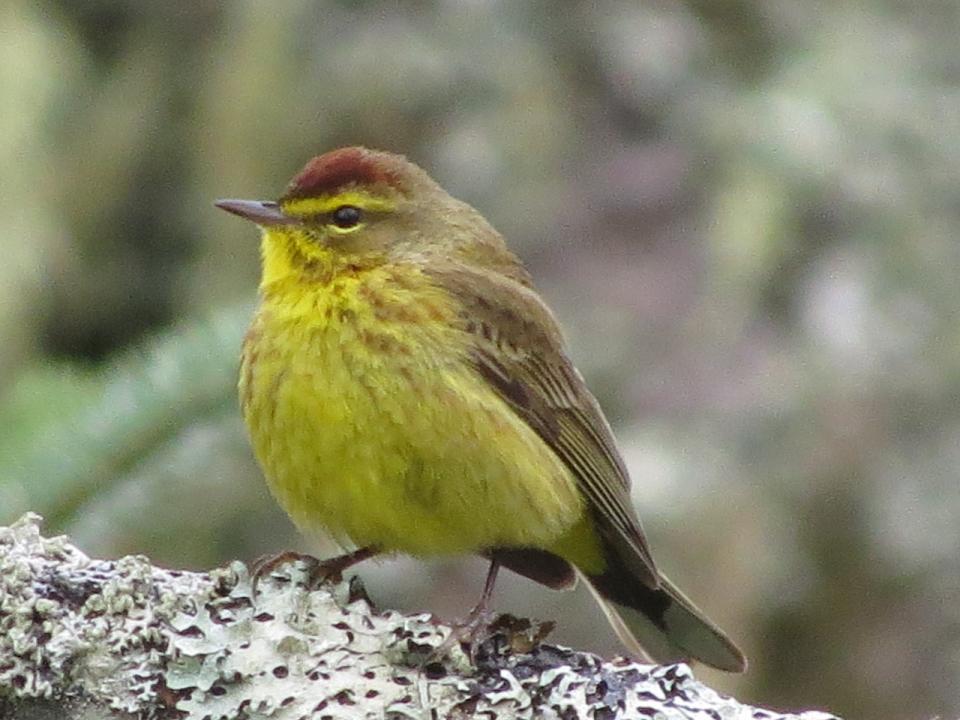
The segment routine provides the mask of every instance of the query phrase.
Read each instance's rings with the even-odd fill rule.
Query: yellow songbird
[[[263,266],[259,306],[244,343],[239,387],[243,412],[255,453],[274,495],[301,530],[324,530],[361,548],[326,565],[334,571],[379,552],[431,556],[477,553],[492,560],[480,608],[486,608],[498,567],[504,566],[553,588],[571,587],[579,576],[587,581],[627,648],[662,662],[697,660],[726,671],[743,671],[747,662],[739,649],[656,569],[630,499],[628,473],[600,407],[569,359],[557,322],[532,285],[529,274],[490,224],[472,207],[453,198],[418,167],[398,155],[355,147],[333,151],[310,160],[277,202],[222,200],[216,205],[261,226]]]

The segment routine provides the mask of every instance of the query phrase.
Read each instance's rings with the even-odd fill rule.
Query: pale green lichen
[[[474,666],[456,645],[441,658],[438,652],[451,630],[428,616],[375,611],[357,582],[332,583],[311,591],[304,585],[309,574],[300,563],[285,564],[260,582],[255,599],[246,567],[239,562],[207,574],[160,570],[140,556],[111,561],[91,560],[62,538],[42,538],[37,515],[28,515],[9,528],[0,528],[0,705],[42,699],[63,703],[64,717],[79,717],[70,708],[104,707],[142,717],[183,717],[200,720],[334,718],[628,718],[797,718],[823,720],[831,717],[821,713],[787,716],[742,705],[696,682],[686,665],[655,667],[625,661],[607,662],[595,656],[537,643],[538,630],[520,621],[507,622],[482,645]]]
[[[109,708],[134,713],[156,697],[155,682],[164,669],[168,634],[165,625],[175,616],[184,597],[207,595],[218,580],[212,575],[167,571],[152,567],[146,558],[126,557],[116,561],[92,560],[61,537],[45,538],[40,533],[38,516],[29,513],[9,528],[0,528],[0,696],[37,698],[94,696],[108,700]]]

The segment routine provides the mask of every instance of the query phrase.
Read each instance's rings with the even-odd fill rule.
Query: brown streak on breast
[[[260,328],[256,324],[252,324],[246,332],[242,346],[241,359],[241,366],[243,370],[243,385],[244,391],[241,400],[241,405],[244,410],[249,406],[253,389],[254,372],[259,356],[258,343],[261,336]]]
[[[321,262],[314,258],[310,258],[298,253],[300,260],[300,274],[303,282],[309,284],[326,284],[332,281],[334,274],[332,269],[329,264]]]
[[[285,366],[283,369],[274,376],[268,392],[269,416],[271,424],[274,422],[277,408],[277,397],[280,387],[286,379],[288,370]]]
[[[377,293],[368,285],[363,284],[365,285],[360,285],[357,291],[359,297],[370,306],[374,309],[375,313],[380,310],[384,309],[384,302],[381,294]]]
[[[359,334],[360,339],[372,352],[388,355],[410,355],[410,349],[405,345],[389,335],[385,333],[374,332],[367,330],[362,330]]]
[[[361,285],[357,292],[359,296],[372,310],[377,321],[384,322],[413,323],[422,321],[422,314],[413,304],[386,301],[383,294],[366,285]]]

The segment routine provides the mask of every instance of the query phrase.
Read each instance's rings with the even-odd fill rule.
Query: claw
[[[368,546],[343,555],[325,560],[320,560],[310,555],[287,550],[273,555],[262,556],[254,562],[251,577],[252,590],[255,597],[260,579],[285,563],[296,561],[302,561],[307,567],[307,579],[306,586],[308,590],[314,590],[327,581],[341,582],[343,571],[355,564],[369,558],[378,553],[376,547]]]
[[[467,646],[468,656],[472,665],[476,666],[480,648],[488,640],[494,635],[489,630],[496,616],[489,608],[490,603],[499,567],[499,562],[492,559],[480,600],[464,621],[454,623],[449,637],[429,655],[422,665],[423,668],[432,663],[440,661],[449,654],[455,644],[459,643]]]

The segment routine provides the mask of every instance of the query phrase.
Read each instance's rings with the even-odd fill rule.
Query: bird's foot
[[[478,605],[469,614],[466,619],[452,623],[450,635],[431,653],[424,663],[425,666],[437,662],[441,662],[443,658],[448,657],[452,649],[458,644],[463,647],[472,665],[476,665],[483,644],[495,634],[491,629],[498,615],[485,607]]]
[[[444,658],[448,658],[453,647],[458,644],[462,646],[473,667],[497,667],[507,655],[526,654],[533,652],[555,627],[555,623],[551,621],[534,621],[507,614],[497,614],[486,610],[475,608],[465,620],[453,624],[450,636],[429,654],[420,667],[429,674],[442,676],[442,668],[437,675],[437,667],[442,667]]]
[[[370,547],[364,547],[349,553],[325,560],[320,560],[313,556],[293,551],[285,551],[272,555],[261,556],[252,565],[251,579],[254,595],[261,579],[275,570],[280,566],[287,563],[298,561],[302,562],[306,567],[307,575],[305,585],[308,590],[316,589],[325,582],[331,582],[338,583],[342,581],[342,573],[351,566],[374,555],[377,551]]]
[[[496,633],[493,627],[497,618],[497,614],[487,608],[477,606],[472,610],[466,619],[453,625],[453,631],[447,641],[459,642],[466,650],[472,665],[476,665],[481,649],[485,642],[492,638]]]
[[[251,566],[251,584],[255,595],[260,581],[282,565],[299,561],[307,567],[309,580],[311,588],[315,587],[313,579],[315,577],[314,570],[318,565],[322,564],[320,560],[310,555],[288,550],[274,554],[261,556],[254,561]]]

